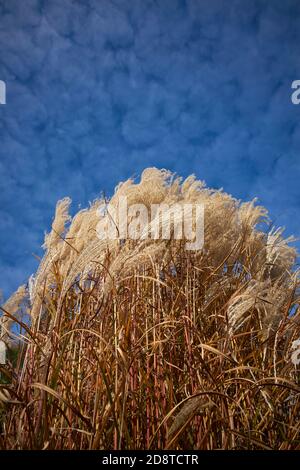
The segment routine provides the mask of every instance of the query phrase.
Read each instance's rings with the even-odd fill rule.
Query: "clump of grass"
[[[117,188],[111,203],[117,205],[120,197],[126,195],[130,204],[202,202],[205,206],[205,243],[202,251],[186,251],[184,240],[99,240],[96,235],[98,200],[71,220],[68,215],[69,200],[65,199],[58,204],[52,231],[45,239],[45,254],[37,274],[31,278],[26,289],[30,302],[30,324],[20,322],[14,302],[2,306],[6,337],[9,341],[8,322],[18,322],[21,328],[22,358],[15,367],[4,369],[10,383],[1,385],[1,396],[5,406],[0,445],[4,449],[300,449],[299,428],[300,392],[299,371],[291,361],[292,343],[300,337],[298,275],[295,267],[296,253],[282,237],[281,231],[262,231],[257,228],[267,217],[266,211],[252,202],[242,204],[223,192],[210,190],[192,177],[183,182],[166,171],[147,169],[138,185],[129,180]]]

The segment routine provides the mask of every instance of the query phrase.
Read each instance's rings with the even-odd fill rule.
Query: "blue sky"
[[[32,253],[40,255],[44,232],[49,229],[57,200],[67,195],[73,199],[73,213],[103,192],[110,195],[117,182],[140,173],[147,165],[168,168],[184,176],[194,173],[213,187],[222,187],[236,197],[247,200],[256,196],[269,210],[276,224],[285,226],[287,235],[300,235],[299,205],[300,201],[300,107],[291,103],[291,82],[300,78],[300,2],[295,0],[0,0],[0,77],[7,85],[7,104],[0,107],[0,287],[6,297],[36,269],[37,262]]]

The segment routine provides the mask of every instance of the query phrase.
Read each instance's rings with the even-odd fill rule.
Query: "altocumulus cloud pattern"
[[[6,297],[35,270],[37,263],[32,253],[39,254],[44,231],[49,229],[57,199],[67,195],[72,197],[75,209],[93,199],[103,190],[109,195],[119,181],[139,173],[147,166],[165,167],[184,175],[194,172],[211,186],[223,188],[238,198],[246,199],[256,196],[269,208],[276,225],[286,225],[286,235],[299,234],[300,170],[299,160],[300,140],[300,106],[293,105],[290,98],[292,81],[300,78],[300,2],[296,0],[233,0],[229,1],[168,0],[0,0],[0,77],[7,85],[7,104],[0,107],[0,207],[1,215],[0,254],[1,286]]]

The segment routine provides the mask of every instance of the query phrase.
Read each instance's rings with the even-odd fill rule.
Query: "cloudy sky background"
[[[300,78],[300,2],[295,0],[60,0],[0,0],[0,78],[7,84],[7,104],[0,107],[0,287],[6,297],[37,268],[33,253],[40,255],[44,232],[50,228],[57,200],[67,195],[73,199],[72,212],[86,205],[103,191],[109,196],[119,181],[138,175],[146,166],[155,166],[172,170],[183,176],[193,173],[212,187],[221,187],[239,199],[246,200],[257,196],[262,204],[267,206],[276,225],[285,225],[287,235],[300,235],[299,205],[300,201],[300,107],[291,103],[291,82]]]

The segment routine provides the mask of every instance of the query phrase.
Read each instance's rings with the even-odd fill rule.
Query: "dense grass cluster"
[[[134,203],[202,201],[205,205],[205,244],[203,250],[196,252],[186,251],[184,240],[134,240],[102,242],[95,235],[95,203],[70,220],[67,214],[68,201],[64,200],[58,205],[52,232],[46,237],[44,258],[37,274],[18,294],[3,306],[3,329],[9,342],[11,322],[21,323],[19,363],[1,369],[8,383],[1,385],[0,394],[3,404],[0,448],[8,449],[300,449],[300,390],[299,369],[291,362],[292,342],[300,338],[298,275],[295,267],[296,253],[282,238],[280,232],[258,230],[258,226],[266,216],[266,211],[252,203],[242,204],[220,191],[213,191],[191,178],[182,183],[168,173],[152,169],[145,172],[140,183],[127,182],[117,188],[111,202],[117,204],[119,196],[126,194]],[[26,296],[31,322],[21,322],[18,312]]]

